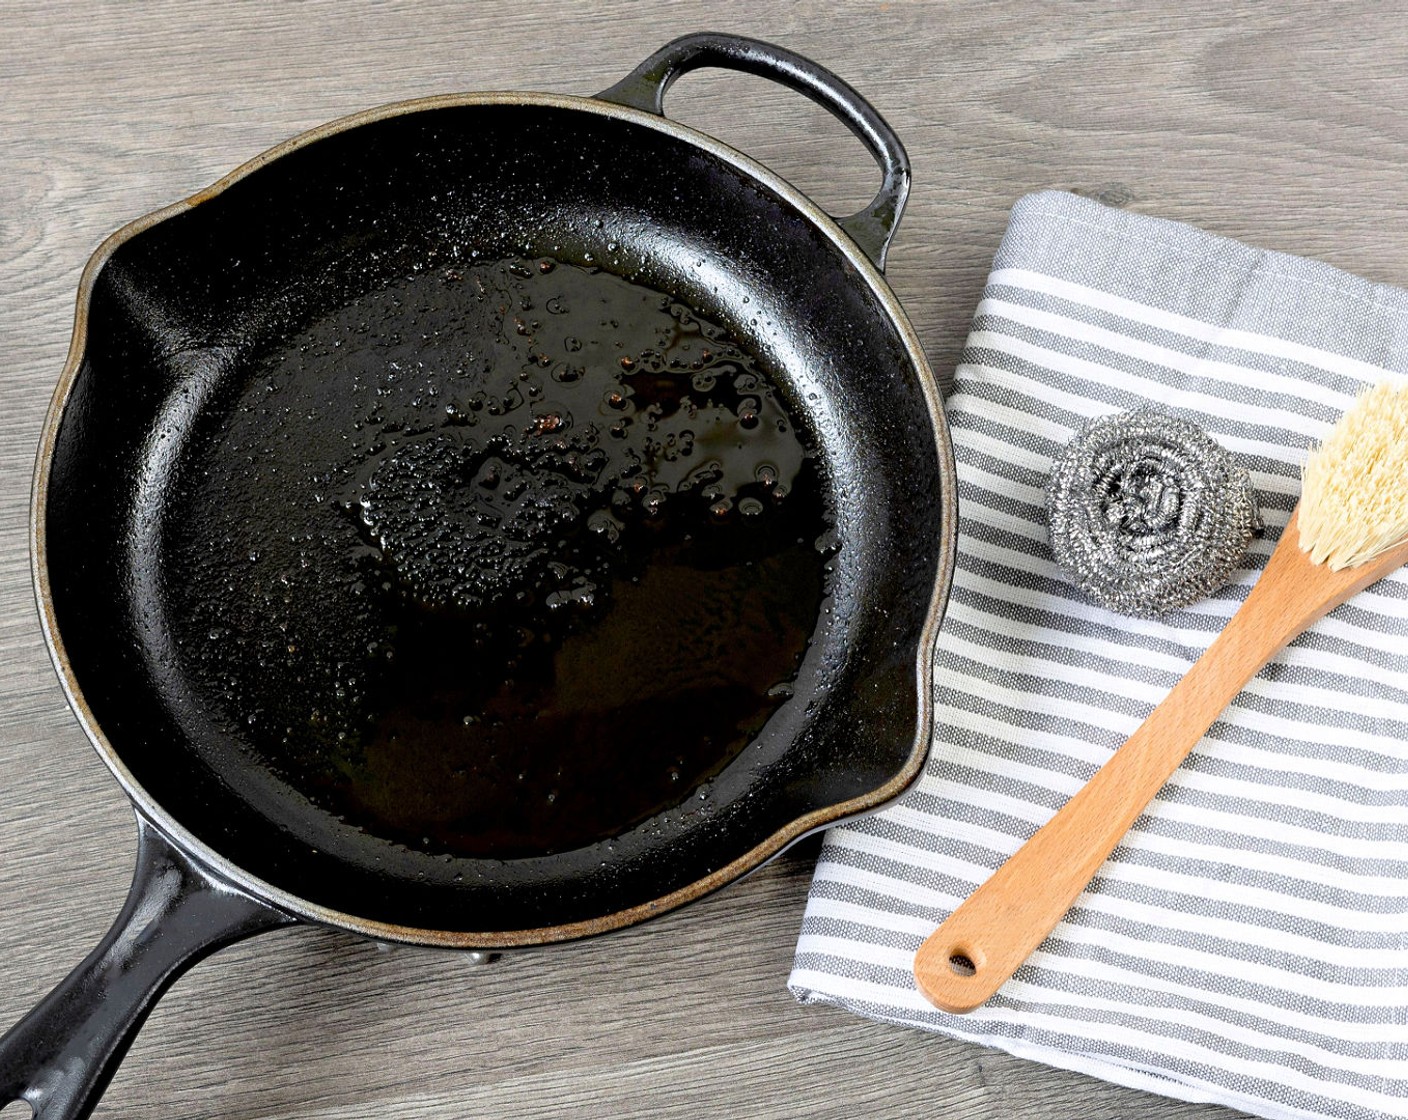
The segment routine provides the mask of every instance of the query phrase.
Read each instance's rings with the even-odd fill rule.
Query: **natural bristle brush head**
[[[1313,450],[1304,467],[1298,518],[1300,546],[1314,562],[1337,570],[1358,566],[1408,540],[1408,379],[1381,382],[1365,390],[1320,446]]]

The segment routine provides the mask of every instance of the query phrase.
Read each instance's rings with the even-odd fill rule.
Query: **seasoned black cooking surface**
[[[769,380],[731,338],[668,296],[604,272],[544,259],[429,264],[357,297],[251,360],[233,393],[205,416],[181,463],[161,556],[177,653],[201,704],[251,753],[316,804],[375,835],[446,855],[511,857],[566,850],[611,838],[686,798],[737,754],[785,699],[821,610],[828,518],[816,452]]]

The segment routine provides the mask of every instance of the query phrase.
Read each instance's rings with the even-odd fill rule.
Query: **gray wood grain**
[[[650,50],[676,34],[709,26],[776,39],[827,64],[865,92],[905,139],[915,163],[915,186],[889,276],[941,373],[951,370],[1011,201],[1033,188],[1068,187],[1263,245],[1316,257],[1380,281],[1408,283],[1408,24],[1402,4],[1051,4],[662,2],[377,3],[6,2],[0,39],[0,785],[0,1020],[14,1020],[87,951],[121,903],[135,850],[129,809],[70,715],[50,669],[32,603],[26,540],[31,461],[48,398],[66,350],[77,276],[96,242],[126,220],[194,191],[278,140],[340,114],[395,99],[466,89],[511,88],[590,93],[614,82]],[[1171,1102],[961,1044],[793,1004],[784,987],[815,848],[810,846],[686,912],[593,943],[516,954],[479,968],[458,955],[378,947],[324,931],[286,930],[228,950],[182,979],[150,1018],[97,1115],[130,1117],[501,1117],[612,1116],[1193,1118],[1232,1117],[1217,1107]],[[838,213],[865,200],[878,177],[857,144],[822,111],[757,79],[711,73],[688,76],[670,96],[669,112],[756,155]]]

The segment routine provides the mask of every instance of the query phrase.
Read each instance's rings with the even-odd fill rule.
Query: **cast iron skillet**
[[[389,941],[477,949],[530,945],[605,933],[682,905],[746,873],[807,832],[889,801],[915,780],[926,757],[932,644],[949,586],[956,528],[952,455],[938,393],[915,334],[880,273],[911,177],[903,146],[870,106],[837,76],[780,47],[724,34],[695,34],[672,42],[595,99],[514,92],[444,96],[382,107],[320,127],[258,157],[202,193],[130,224],[101,245],[82,276],[73,342],[40,445],[31,525],[34,573],[46,639],[68,697],[87,734],[134,804],[141,842],[128,904],[96,950],[0,1042],[0,1104],[23,1097],[42,1120],[88,1116],[153,1002],[194,961],[245,936],[302,920]],[[269,777],[240,766],[190,700],[164,630],[163,515],[183,443],[222,391],[248,375],[248,355],[307,314],[329,311],[448,236],[471,240],[484,259],[538,255],[596,264],[670,294],[734,332],[782,384],[819,441],[840,543],[824,609],[798,675],[795,694],[707,790],[707,811],[680,805],[603,846],[514,860],[451,860],[374,839],[275,791]],[[755,161],[662,116],[663,95],[677,76],[707,64],[769,77],[826,106],[865,143],[884,173],[878,196],[862,211],[837,221]]]

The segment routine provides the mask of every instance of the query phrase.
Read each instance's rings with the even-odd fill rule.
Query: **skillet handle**
[[[883,272],[890,243],[902,214],[911,181],[910,161],[898,137],[873,107],[845,81],[818,64],[787,49],[760,40],[724,33],[702,32],[679,37],[649,57],[621,81],[596,96],[601,99],[663,116],[664,94],[677,78],[695,69],[712,66],[766,77],[802,94],[830,111],[859,138],[881,166],[883,182],[875,198],[864,208],[836,222]]]
[[[137,864],[132,887],[122,911],[98,947],[0,1041],[0,1106],[22,1099],[29,1103],[35,1120],[82,1120],[93,1111],[135,1036],[156,1001],[186,969],[215,950],[259,932],[291,924],[295,919],[238,890],[195,862],[138,813],[139,839]]]

